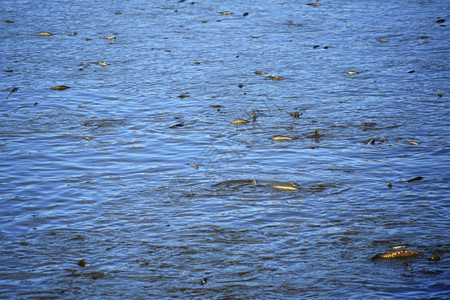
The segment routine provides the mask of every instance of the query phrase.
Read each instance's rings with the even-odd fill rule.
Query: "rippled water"
[[[450,165],[449,46],[448,19],[450,4],[445,1],[320,1],[321,7],[306,5],[307,1],[259,1],[257,6],[246,1],[34,1],[1,1],[0,6],[1,89],[0,112],[0,191],[2,207],[0,214],[0,298],[138,298],[295,299],[307,297],[326,298],[443,298],[449,295],[449,169]],[[371,257],[399,245],[421,252],[420,256],[408,260],[372,261]],[[274,189],[271,185],[288,185],[290,181],[300,185],[292,191]],[[296,137],[288,141],[271,141],[275,134]],[[229,122],[243,118],[251,122],[236,127]],[[61,92],[49,89],[59,84],[71,87]],[[440,261],[427,260],[434,253],[440,254]],[[282,76],[285,80],[273,81],[268,75]],[[53,36],[38,36],[38,32],[51,32]],[[83,258],[86,262],[85,268],[76,264]],[[6,99],[12,87],[20,88]],[[220,11],[232,11],[232,15],[221,15]],[[418,175],[423,179],[407,182]],[[299,119],[289,114],[299,112]]]

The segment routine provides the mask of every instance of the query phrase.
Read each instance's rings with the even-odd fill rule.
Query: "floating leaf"
[[[87,141],[90,141],[94,138],[86,136],[82,138]]]
[[[321,4],[319,3],[307,3],[307,5],[312,6],[321,6]]]
[[[347,74],[351,75],[355,75],[360,73],[356,71],[355,71],[347,71]]]
[[[230,15],[233,13],[230,11],[223,11],[221,12],[220,13],[220,14],[225,15]]]
[[[105,36],[104,39],[113,40],[117,38],[114,36]]]
[[[53,34],[49,32],[40,32],[39,31],[38,36],[50,36]]]
[[[55,90],[59,90],[57,91],[65,90],[71,87],[63,85],[61,85],[59,86],[55,86],[50,89]]]
[[[100,61],[98,64],[102,66],[106,66],[110,65],[110,64],[103,61]]]
[[[261,71],[255,71],[254,74],[259,75],[263,75],[267,74],[267,72]]]

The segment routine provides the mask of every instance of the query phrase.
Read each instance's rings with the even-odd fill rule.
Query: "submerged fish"
[[[271,138],[271,139],[275,141],[283,141],[292,140],[296,139],[296,137],[292,137],[286,136],[278,135]]]
[[[420,254],[419,252],[412,250],[393,250],[389,251],[386,251],[388,252],[378,254],[373,257],[372,260],[380,258],[382,259],[386,259],[405,258],[415,256]]]
[[[285,190],[289,190],[294,191],[292,190],[297,190],[297,188],[299,185],[293,182],[289,182],[289,185],[272,185],[271,187],[276,189]]]
[[[231,122],[233,125],[240,125],[249,123],[249,121],[242,119],[238,119]]]
[[[50,89],[54,90],[58,90],[59,91],[64,90],[70,88],[69,86],[61,85],[59,86],[55,86]]]

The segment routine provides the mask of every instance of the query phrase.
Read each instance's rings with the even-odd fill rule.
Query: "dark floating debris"
[[[441,19],[441,18],[437,20],[436,23],[443,23],[447,20],[444,19]]]
[[[250,13],[246,12],[242,15],[245,17],[249,15],[249,14]]]
[[[183,98],[190,97],[190,95],[186,94],[181,94],[178,96],[176,97]]]
[[[292,117],[297,118],[301,117],[299,116],[302,115],[301,113],[296,111],[296,112],[289,113]]]
[[[83,267],[87,266],[86,265],[85,259],[81,259],[78,263],[77,262],[78,266]]]
[[[387,141],[387,139],[378,139],[373,138],[363,141],[366,145],[373,145],[377,143],[386,143]]]
[[[422,180],[424,178],[421,176],[416,176],[418,177],[411,178],[406,181],[409,183],[416,181]]]
[[[388,185],[387,183],[388,188],[392,188],[393,186],[393,184],[389,182]]]
[[[439,254],[437,253],[433,254],[430,258],[429,256],[428,260],[433,261],[437,261],[441,260],[441,258]]]
[[[65,90],[71,87],[63,85],[58,85],[60,86],[55,86],[50,89],[55,90],[59,90],[57,91]]]
[[[314,134],[306,135],[307,138],[313,138],[317,139],[324,136],[325,135],[321,134],[319,130],[315,130]]]
[[[203,277],[200,279],[200,284],[204,285],[205,284],[207,283],[208,279],[209,278]]]
[[[184,122],[182,122],[177,124],[176,124],[169,127],[169,128],[173,129],[174,128],[183,127],[184,126]]]
[[[274,81],[280,81],[285,80],[285,78],[281,76],[277,75],[270,75],[266,78],[268,78]]]
[[[440,98],[442,98],[443,94],[442,93],[438,93],[437,96]]]
[[[8,23],[16,23],[12,20],[6,20],[3,22]]]
[[[13,93],[17,91],[18,91],[19,88],[15,87],[11,88],[13,89],[7,89],[5,90],[9,92],[9,93],[6,97],[7,100],[12,94]]]
[[[307,3],[307,5],[312,6],[321,6],[321,4],[319,3]]]
[[[413,257],[419,255],[420,253],[416,251],[412,250],[392,250],[384,253],[376,254],[373,258],[372,256],[372,260],[379,259],[391,259],[404,258]]]
[[[187,164],[192,167],[193,167],[198,170],[199,168],[199,167],[198,163],[193,162],[191,163]]]
[[[252,115],[252,121],[255,122],[258,116],[257,117],[256,111],[253,107],[251,111]]]

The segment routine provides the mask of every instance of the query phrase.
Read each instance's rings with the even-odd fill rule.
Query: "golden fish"
[[[297,138],[295,137],[293,137],[285,136],[278,135],[271,138],[271,139],[275,141],[282,141],[293,140]]]
[[[249,123],[249,121],[242,119],[238,119],[231,122],[231,123],[235,125],[240,125]]]
[[[272,185],[272,188],[283,190],[297,190],[298,184],[293,182],[289,182],[289,185]]]
[[[289,185],[272,185],[272,188],[283,190],[289,190],[294,191],[292,190],[297,190],[297,188],[293,186]]]
[[[64,90],[70,88],[69,86],[61,85],[59,86],[55,86],[50,89],[54,90],[58,90],[59,91]]]
[[[387,251],[387,252],[375,255],[372,259],[383,258],[381,259],[386,259],[405,258],[415,256],[420,254],[419,252],[412,250],[390,250],[392,251]]]

